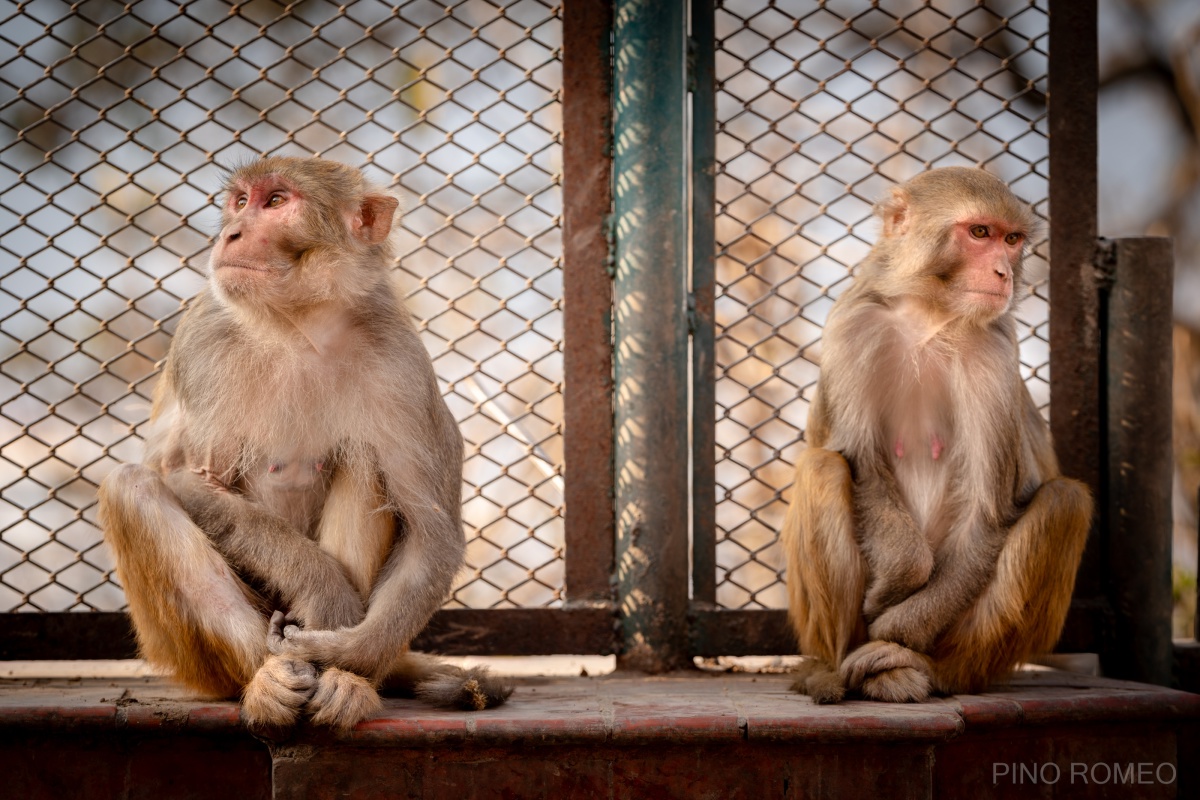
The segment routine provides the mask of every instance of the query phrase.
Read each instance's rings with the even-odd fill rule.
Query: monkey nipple
[[[904,455],[904,445],[902,439],[897,439],[894,446],[894,450],[895,454],[898,459],[902,459]]]
[[[931,455],[933,460],[938,460],[944,449],[944,443],[937,434],[933,434],[931,438]]]

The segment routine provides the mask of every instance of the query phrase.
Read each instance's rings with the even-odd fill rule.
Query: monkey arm
[[[862,611],[868,623],[874,621],[884,609],[897,604],[927,583],[934,568],[934,553],[929,543],[906,508],[894,476],[881,459],[877,458],[856,475],[854,495],[855,514],[860,532],[858,538],[869,569],[868,585]]]
[[[940,634],[946,630],[974,603],[994,573],[997,559],[1008,529],[990,525],[979,519],[953,533],[935,555],[932,572],[926,585],[899,603],[884,611],[869,625],[868,632],[871,639],[895,642],[921,653],[929,653]]]
[[[293,617],[312,629],[333,629],[355,625],[364,617],[362,601],[336,560],[288,522],[237,494],[214,490],[205,477],[187,469],[180,469],[167,474],[165,480],[191,518],[207,533],[217,550],[238,572],[279,595]]]
[[[372,591],[365,620],[353,629],[333,632],[285,628],[282,641],[274,645],[290,655],[347,670],[380,681],[399,655],[419,633],[444,600],[463,561],[465,545],[461,519],[461,436],[451,414],[438,397],[427,406],[428,425],[412,427],[410,442],[399,442],[379,459],[388,499],[397,509],[403,527]]]

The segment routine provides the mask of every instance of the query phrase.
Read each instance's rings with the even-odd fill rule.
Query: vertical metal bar
[[[1093,263],[1097,234],[1097,13],[1095,0],[1059,0],[1051,3],[1049,88],[1051,249],[1051,289],[1053,301],[1050,308],[1051,370],[1051,422],[1064,472],[1098,489],[1100,485],[1099,415],[1100,379],[1098,311],[1099,301]]]
[[[1098,75],[1097,6],[1095,0],[1051,0],[1049,22],[1050,230],[1050,308],[1051,426],[1063,472],[1087,483],[1099,498],[1102,486],[1101,343],[1099,290],[1094,265],[1097,234],[1097,100]],[[1103,547],[1094,534],[1083,559],[1076,589],[1076,598],[1092,598],[1103,593]]]
[[[692,599],[699,606],[716,604],[715,371],[715,174],[716,170],[715,47],[715,12],[713,0],[692,0],[689,51],[692,97],[691,109],[692,185],[691,197],[692,395]]]
[[[612,310],[611,257],[608,230],[612,199],[611,124],[611,0],[566,0],[564,7],[563,91],[564,269],[564,436],[566,531],[565,585],[567,606],[611,602],[614,553],[612,375]]]
[[[1171,576],[1172,512],[1172,298],[1174,266],[1170,238],[1125,238],[1111,242],[1115,270],[1106,313],[1108,472],[1107,484],[1108,551],[1115,616],[1114,642],[1119,642],[1103,660],[1105,674],[1164,685],[1171,684],[1173,651],[1171,621],[1173,605]]]
[[[624,647],[618,661],[619,667],[658,672],[686,665],[688,470],[687,384],[688,350],[685,275],[687,259],[685,170],[685,0],[617,0],[614,30],[616,275],[615,320],[616,362],[617,578]]]

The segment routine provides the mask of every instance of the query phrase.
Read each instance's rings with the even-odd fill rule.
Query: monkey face
[[[959,317],[978,324],[986,324],[1011,311],[1015,295],[1023,288],[1022,266],[1027,242],[1039,227],[1033,213],[998,179],[979,169],[948,167],[927,172],[896,188],[875,207],[883,223],[882,238],[865,265],[874,288],[886,297],[917,299],[930,310],[949,317]]]
[[[958,266],[954,281],[955,303],[965,315],[993,319],[1009,309],[1020,272],[1026,238],[1026,234],[1010,221],[1001,218],[972,216],[955,222],[948,246],[955,254]]]
[[[391,251],[388,241],[398,200],[387,194],[366,190],[360,172],[335,162],[277,157],[240,168],[227,182],[222,209],[222,227],[212,253],[210,265],[211,282],[220,299],[247,307],[295,310],[333,299],[352,300],[365,294],[386,277]]]
[[[303,195],[289,182],[278,175],[266,175],[253,180],[235,180],[228,186],[222,215],[224,223],[212,253],[210,265],[213,282],[228,295],[239,296],[254,292],[269,291],[281,282],[294,264],[297,256],[296,231],[305,202]]]

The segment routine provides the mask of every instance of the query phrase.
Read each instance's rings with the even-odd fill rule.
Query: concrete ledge
[[[0,680],[0,785],[3,795],[22,798],[111,797],[331,798],[336,797],[865,797],[1007,797],[1194,797],[1200,787],[1200,696],[1154,687],[1049,671],[1021,672],[1012,685],[984,695],[949,697],[911,706],[858,702],[822,707],[788,691],[789,676],[693,673],[656,677],[616,674],[599,678],[523,678],[507,706],[479,713],[440,712],[408,699],[387,699],[384,713],[343,736],[301,727],[288,741],[264,742],[249,735],[240,724],[235,703],[198,700],[161,678]]]

